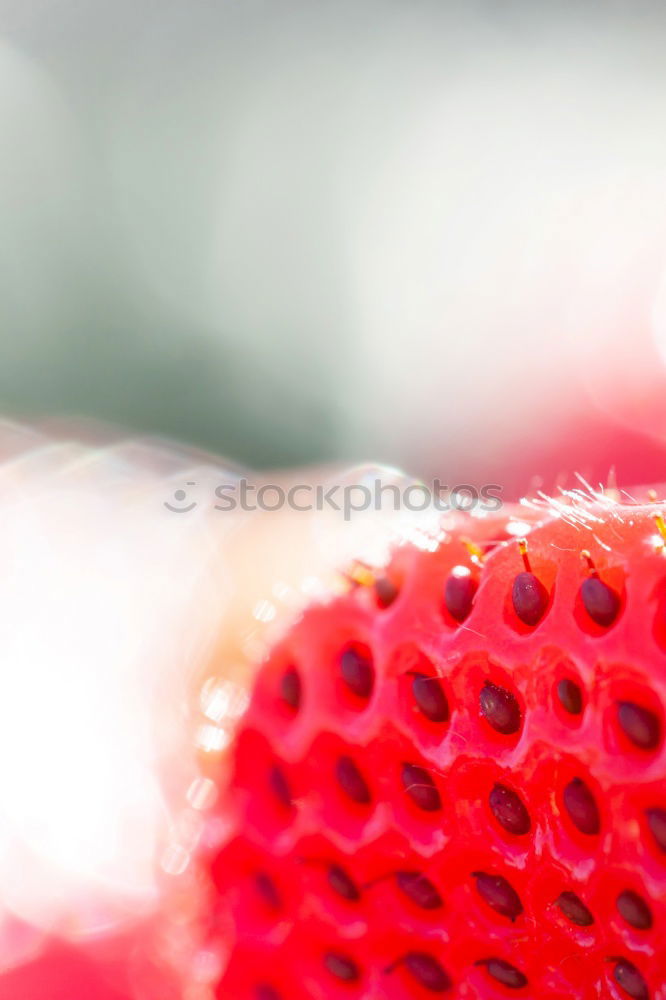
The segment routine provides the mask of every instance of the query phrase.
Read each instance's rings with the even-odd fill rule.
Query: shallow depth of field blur
[[[0,415],[59,435],[92,422],[91,441],[102,423],[210,451],[239,466],[265,470],[378,461],[445,485],[500,483],[508,500],[539,486],[552,491],[580,472],[592,483],[666,481],[666,7],[658,2],[496,2],[492,0],[112,0],[0,0]],[[94,954],[55,940],[43,961],[0,977],[2,1000],[124,999],[123,942],[105,952],[97,933]],[[77,480],[63,507],[81,534],[75,557],[62,539],[66,580],[36,535],[18,521],[46,578],[76,589],[90,549],[75,504],[94,495]],[[106,599],[127,569],[115,551],[132,537],[132,553],[152,552],[135,510],[121,523],[109,505],[104,555],[114,571]],[[179,611],[168,573],[190,594],[195,582],[177,571],[188,543],[184,534],[152,575],[161,614],[174,624]],[[108,801],[100,794],[71,820],[101,831]],[[59,841],[53,827],[50,844],[63,864],[82,870],[77,841]],[[11,923],[9,950],[33,955],[31,927]],[[107,842],[109,868],[90,867],[91,880],[132,878],[115,866],[114,833]],[[18,593],[12,583],[12,621],[20,621],[19,593],[32,600],[34,577],[26,570]],[[32,795],[20,772],[0,787],[25,804]],[[98,590],[87,588],[83,606],[92,643]],[[60,642],[68,646],[66,597],[47,621],[64,623]],[[109,741],[128,715],[121,699],[106,729]],[[142,877],[152,864],[150,837],[142,843]],[[150,878],[136,909],[152,914]],[[0,842],[13,833],[0,807]],[[35,751],[26,758],[38,776],[42,757]],[[57,713],[39,716],[53,734]],[[42,628],[44,651],[53,647],[53,634]],[[126,614],[136,607],[131,589],[124,596]],[[31,685],[18,683],[9,689],[22,698]],[[66,751],[77,761],[80,749],[72,737]],[[89,918],[99,932],[110,913]],[[8,889],[0,864],[0,905]],[[102,650],[112,672],[113,643]],[[146,788],[137,769],[136,801]]]
[[[647,475],[662,437],[666,351],[666,63],[666,12],[659,2],[476,2],[360,0],[349,2],[147,0],[2,0],[0,7],[0,301],[1,332],[0,403],[5,414],[84,415],[193,442],[255,467],[335,460],[380,460],[455,482],[488,478],[520,493],[536,474],[550,481],[575,467],[598,480],[615,464],[628,480]]]

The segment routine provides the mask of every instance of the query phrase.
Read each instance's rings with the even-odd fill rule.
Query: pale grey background
[[[557,3],[420,0],[87,0],[1,0],[0,10],[0,409],[18,415],[81,414],[170,435],[259,466],[371,457],[437,473],[446,465],[462,475],[498,465],[496,434],[515,451],[527,446],[536,426],[550,432],[555,411],[574,423],[582,390],[572,391],[564,343],[590,341],[591,371],[608,352],[594,337],[644,293],[638,311],[648,316],[666,260],[663,187],[666,165],[666,11],[660,3]]]

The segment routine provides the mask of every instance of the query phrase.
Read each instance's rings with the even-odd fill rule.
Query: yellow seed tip
[[[521,557],[522,557],[525,569],[527,572],[531,572],[531,568],[528,553],[528,544],[526,538],[518,538],[518,546]]]
[[[468,552],[473,562],[479,565],[483,562],[484,556],[483,550],[469,538],[462,538],[461,540]]]
[[[375,579],[375,573],[366,564],[356,562],[352,565],[347,574],[348,578],[355,584],[359,586],[373,586]]]

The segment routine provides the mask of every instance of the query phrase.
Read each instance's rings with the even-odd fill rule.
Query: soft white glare
[[[201,695],[202,708],[207,718],[218,724],[224,720],[235,720],[241,716],[246,709],[249,699],[247,691],[243,686],[232,680],[212,678],[203,687]]]
[[[509,535],[514,536],[519,538],[527,535],[530,533],[532,526],[526,522],[518,520],[517,521],[509,520],[506,525],[506,531]]]
[[[0,510],[3,527],[2,573],[0,577],[0,689],[0,903],[29,923],[75,936],[91,933],[145,913],[156,901],[155,859],[174,802],[179,802],[194,771],[193,740],[187,722],[187,685],[207,655],[225,601],[224,574],[206,516],[181,518],[163,509],[175,486],[155,450],[134,445],[99,450],[45,441],[0,466]]]
[[[193,780],[187,793],[187,801],[194,809],[201,810],[206,810],[212,807],[216,800],[218,792],[216,783],[212,779],[203,777],[198,777]]]
[[[230,745],[233,735],[233,729],[224,727],[208,725],[202,725],[197,731],[196,741],[198,746],[205,752],[217,753],[225,749]]]
[[[451,572],[451,576],[461,579],[471,576],[471,571],[470,567],[461,565],[457,565],[452,568]]]

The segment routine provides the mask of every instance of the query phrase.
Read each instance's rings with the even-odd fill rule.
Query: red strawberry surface
[[[422,1000],[429,997],[654,1000],[666,999],[666,751],[663,738],[666,697],[666,564],[660,503],[620,503],[599,495],[522,511],[500,518],[456,517],[431,546],[402,545],[375,576],[354,574],[347,592],[310,607],[275,646],[260,672],[236,742],[232,775],[210,830],[226,829],[208,855],[216,896],[211,934],[227,947],[228,962],[217,988],[218,997],[234,1000],[349,1000],[353,997]]]

